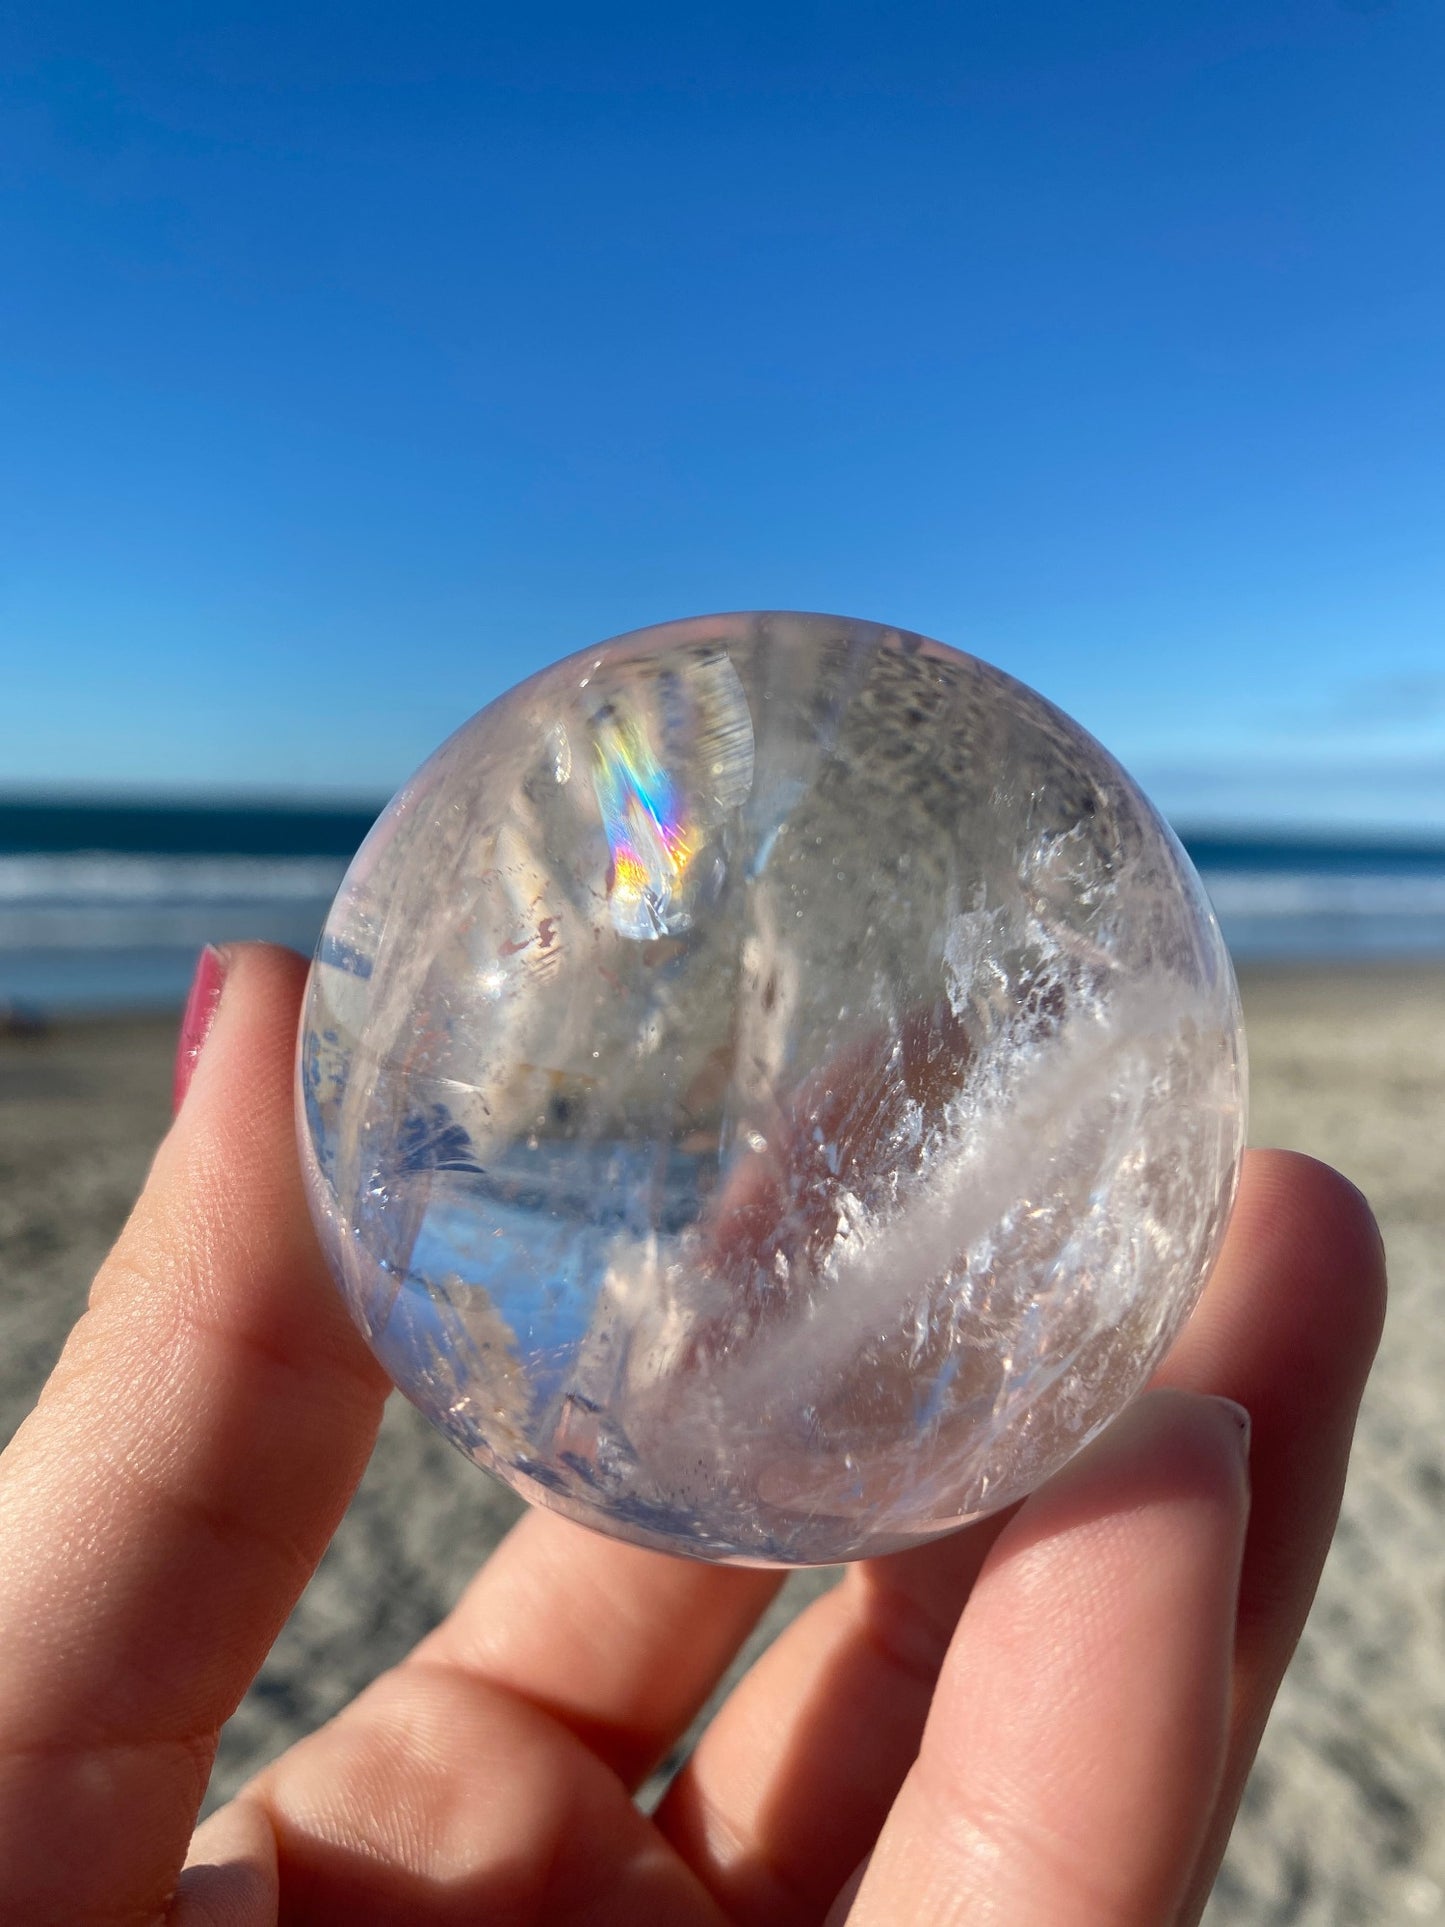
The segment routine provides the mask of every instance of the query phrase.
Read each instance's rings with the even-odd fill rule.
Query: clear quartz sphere
[[[848,619],[770,613],[682,621],[622,637],[547,668],[484,709],[437,751],[381,817],[350,868],[320,943],[305,1006],[298,1065],[302,1156],[324,1249],[356,1320],[399,1387],[465,1453],[534,1501],[617,1536],[677,1553],[747,1563],[831,1563],[903,1549],[1013,1502],[1058,1469],[1142,1387],[1190,1311],[1223,1238],[1243,1136],[1243,1036],[1231,964],[1197,878],[1175,838],[1116,761],[1051,704],[983,662],[910,634]]]

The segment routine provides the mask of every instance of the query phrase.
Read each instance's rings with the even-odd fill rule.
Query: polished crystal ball
[[[1235,1185],[1243,1128],[1242,1034],[1235,982],[1216,922],[1180,844],[1117,763],[1067,716],[995,668],[922,637],[854,620],[771,613],[682,621],[619,638],[545,669],[481,711],[436,752],[382,816],[351,866],[323,934],[306,998],[299,1062],[301,1138],[316,1224],[350,1309],[397,1385],[467,1455],[543,1506],[640,1544],[717,1560],[794,1564],[843,1561],[908,1547],[1017,1500],[1063,1464],[1145,1384],[1190,1310],[1219,1246]]]

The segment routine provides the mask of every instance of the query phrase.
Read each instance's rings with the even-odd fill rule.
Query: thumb
[[[386,1387],[328,1278],[308,1220],[295,1150],[291,1092],[294,1039],[306,966],[297,955],[268,946],[243,946],[212,958],[209,1035],[184,1041],[179,1114],[157,1155],[145,1189],[37,1406],[0,1461],[0,1918],[31,1922],[154,1919],[172,1890],[204,1790],[219,1727],[235,1707],[325,1547],[370,1452]]]

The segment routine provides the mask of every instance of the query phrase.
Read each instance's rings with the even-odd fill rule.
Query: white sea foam
[[[173,948],[190,952],[205,942],[255,935],[309,947],[344,872],[344,863],[332,858],[177,857],[78,852],[0,857],[0,955],[33,952],[103,953],[124,950]]]
[[[1207,892],[1222,922],[1237,917],[1270,917],[1282,920],[1303,917],[1369,918],[1374,917],[1424,917],[1445,915],[1445,875],[1399,873],[1209,870],[1203,874]]]
[[[346,868],[344,860],[326,857],[160,856],[81,851],[72,853],[0,855],[0,916],[14,909],[63,909],[114,904],[168,906],[219,901],[285,903],[314,898],[331,900]]]

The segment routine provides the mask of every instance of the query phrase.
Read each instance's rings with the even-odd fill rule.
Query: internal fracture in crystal
[[[1058,1468],[1144,1384],[1189,1312],[1218,1248],[1233,1192],[1244,1127],[1238,994],[1216,924],[1179,844],[1108,753],[1043,699],[971,656],[871,623],[765,614],[686,621],[621,638],[546,669],[481,712],[434,755],[381,818],[347,874],[311,973],[299,1058],[301,1136],[313,1213],[352,1313],[401,1389],[471,1457],[544,1506],[646,1545],[716,1560],[817,1564],[899,1550],[1013,1502]]]

